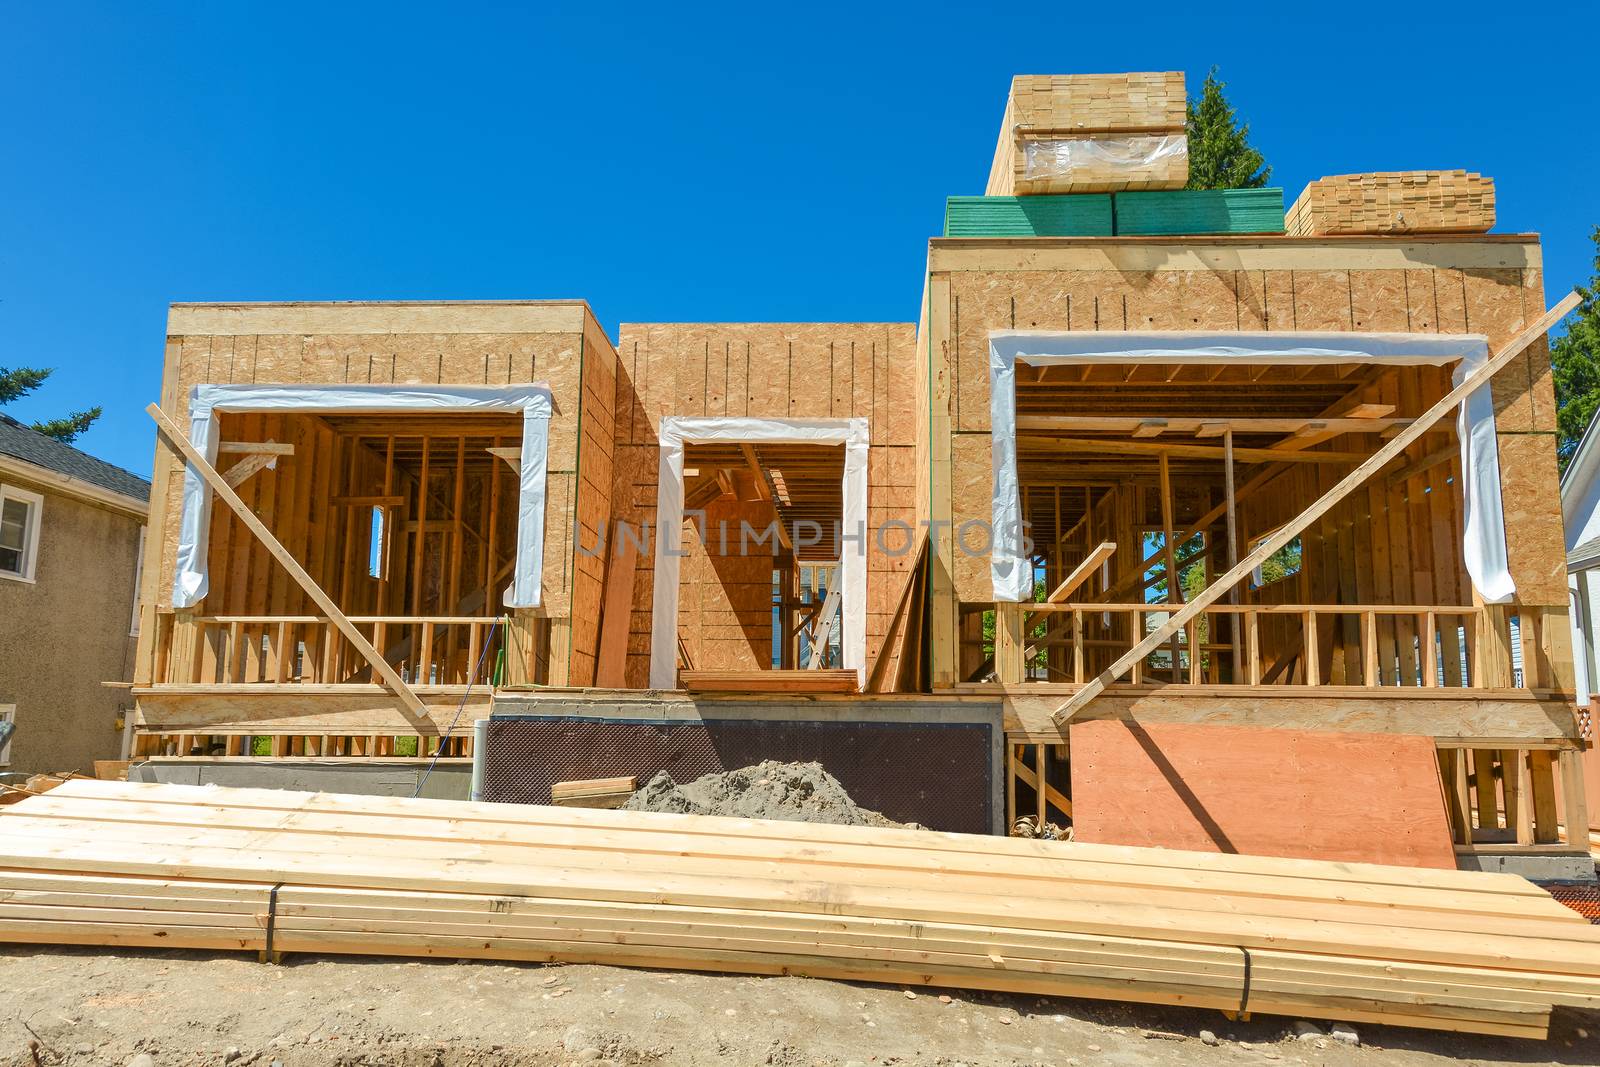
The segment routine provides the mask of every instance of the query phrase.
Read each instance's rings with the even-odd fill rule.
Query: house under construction
[[[555,782],[671,772],[678,779],[767,759],[819,760],[866,806],[944,830],[1070,827],[1081,840],[1444,866],[1506,867],[1546,877],[1593,877],[1580,772],[1588,714],[1575,707],[1547,315],[1537,235],[1493,233],[1493,183],[1465,172],[1343,176],[1314,182],[1286,213],[1281,190],[1186,191],[1181,74],[1016,79],[985,197],[951,197],[943,236],[932,238],[916,323],[623,324],[614,342],[585,301],[173,304],[168,322],[130,755],[161,781],[332,783],[338,775],[409,793],[429,765],[434,790],[545,803]]]

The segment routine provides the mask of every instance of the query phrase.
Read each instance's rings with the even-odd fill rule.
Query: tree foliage
[[[1189,162],[1188,189],[1224,189],[1261,188],[1270,179],[1271,171],[1261,153],[1249,144],[1249,125],[1238,123],[1236,112],[1223,95],[1225,84],[1217,78],[1217,70],[1214,66],[1205,79],[1198,102],[1190,99],[1187,109],[1187,127]]]
[[[47,380],[53,370],[23,367],[13,369],[0,366],[0,405],[8,404],[35,391]],[[96,406],[87,410],[73,413],[68,416],[34,423],[32,429],[65,443],[70,443],[87,430],[102,414],[102,407]]]
[[[1582,302],[1569,320],[1566,333],[1551,344],[1551,351],[1557,407],[1558,459],[1563,472],[1570,461],[1584,432],[1600,405],[1600,295],[1600,226],[1590,234],[1596,246],[1595,273],[1587,287],[1579,287]]]

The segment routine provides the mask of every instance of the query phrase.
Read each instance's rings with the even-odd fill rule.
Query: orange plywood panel
[[[1438,778],[1435,745],[1427,737],[1099,720],[1074,724],[1069,732],[1075,841],[1213,852],[1455,869],[1454,851]]]

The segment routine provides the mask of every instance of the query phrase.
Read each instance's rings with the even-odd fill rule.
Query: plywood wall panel
[[[1405,271],[1351,271],[1349,277],[1350,322],[1354,330],[1368,332],[1406,332],[1428,328],[1413,326],[1410,310],[1412,305]]]
[[[1265,286],[1265,275],[1262,270],[1235,270],[1234,288],[1236,296],[1236,313],[1237,329],[1248,331],[1260,331],[1268,328],[1268,310]]]
[[[612,483],[618,517],[635,523],[654,522],[659,458],[656,427],[661,414],[709,414],[736,417],[867,417],[873,446],[869,472],[869,521],[875,524],[890,514],[914,521],[913,468],[909,458],[884,454],[884,445],[913,443],[918,421],[914,328],[907,324],[624,324],[621,335],[614,408],[618,414]],[[770,625],[749,605],[733,607],[726,590],[703,590],[703,583],[720,584],[727,576],[714,568],[698,567],[681,574],[680,615],[720,611],[708,625],[706,652],[714,662],[743,663],[754,646],[746,635],[735,640],[728,627],[760,626],[770,641]],[[628,685],[647,685],[654,575],[651,559],[641,557],[636,568],[629,641]],[[868,600],[881,609],[881,582],[899,577],[895,562],[869,552]],[[886,610],[868,611],[869,645],[880,638],[890,622]],[[904,486],[885,480],[905,478]]]
[[[1463,333],[1474,332],[1468,321],[1466,299],[1466,282],[1463,270],[1448,268],[1437,268],[1427,272],[1431,277],[1434,296],[1435,318],[1434,329],[1442,333]],[[1408,279],[1420,275],[1421,271],[1409,271]]]
[[[1465,306],[1469,332],[1486,334],[1492,352],[1507,341],[1524,325],[1521,270],[1509,269],[1471,269],[1463,273]],[[1496,376],[1492,384],[1497,428],[1503,432],[1520,432],[1534,429],[1533,409],[1529,389],[1532,378],[1527,355],[1514,361]]]
[[[1350,278],[1347,271],[1307,271],[1292,271],[1293,312],[1292,317],[1293,329],[1307,331],[1349,331],[1352,327]]]
[[[1500,434],[1498,439],[1508,555],[1519,602],[1542,605],[1564,605],[1567,601],[1564,534],[1559,507],[1555,436],[1548,434]]]
[[[1290,270],[1262,270],[1261,274],[1266,306],[1266,330],[1292,330],[1298,328],[1296,321],[1296,283],[1295,272]]]
[[[1529,347],[1528,357],[1531,416],[1531,429],[1542,432],[1553,432],[1558,428],[1553,373],[1549,352],[1549,344],[1547,338],[1541,338]],[[1522,303],[1524,320],[1531,321],[1542,315],[1547,307],[1541,270],[1525,268],[1522,272]]]
[[[954,549],[954,574],[958,599],[966,601],[988,601],[994,599],[989,558],[970,549],[982,549],[983,537],[977,530],[988,531],[992,518],[993,481],[990,434],[955,434],[952,443],[952,493],[951,510],[953,529],[940,535],[949,538]],[[959,540],[961,528],[966,523],[976,524],[968,532],[969,550],[964,550]]]

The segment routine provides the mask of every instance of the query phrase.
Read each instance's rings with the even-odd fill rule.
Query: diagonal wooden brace
[[[1170,639],[1172,635],[1223,596],[1253,570],[1296,537],[1429,430],[1526,349],[1533,342],[1544,335],[1580,303],[1580,294],[1573,292],[1512,339],[1490,359],[1305,510],[1263,541],[1257,548],[1212,583],[1099,675],[1087,682],[1052,715],[1058,727],[1067,724],[1074,715],[1132,667]]]
[[[410,715],[419,734],[431,736],[439,732],[423,703],[376,648],[372,645],[242,500],[222,476],[208,463],[182,430],[165,415],[155,403],[145,408],[157,424],[162,434],[183,456],[189,466],[206,481],[216,495],[233,510],[256,538],[260,541],[368,663],[387,689],[393,692]]]

